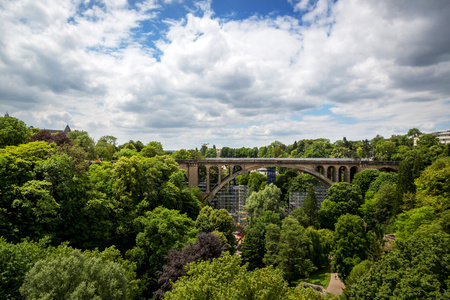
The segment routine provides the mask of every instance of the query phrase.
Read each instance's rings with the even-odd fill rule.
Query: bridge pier
[[[189,186],[190,188],[195,187],[197,187],[199,183],[198,170],[198,164],[193,164],[188,167],[188,180]]]
[[[210,166],[206,166],[207,173],[206,180],[207,180],[206,193],[208,193],[209,195],[210,191]]]

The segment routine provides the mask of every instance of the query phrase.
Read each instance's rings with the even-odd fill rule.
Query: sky
[[[422,0],[205,0],[0,0],[0,115],[6,113],[22,120],[28,125],[44,129],[64,129],[67,123],[74,130],[85,130],[96,140],[105,135],[116,136],[120,145],[130,140],[143,142],[158,141],[168,150],[200,148],[204,142],[217,147],[261,147],[276,140],[288,144],[303,139],[326,138],[333,142],[345,137],[349,140],[371,139],[379,134],[387,138],[397,134],[406,134],[411,127],[426,132],[450,129],[450,0]]]

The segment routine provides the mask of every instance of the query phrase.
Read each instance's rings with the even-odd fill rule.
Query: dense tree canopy
[[[344,138],[333,143],[326,139],[299,140],[289,145],[276,141],[259,148],[206,147],[168,152],[156,140],[146,143],[131,140],[119,146],[115,137],[104,135],[97,142],[85,131],[75,131],[66,136],[36,129],[30,130],[18,119],[1,117],[0,144],[0,298],[11,299],[34,298],[37,293],[48,295],[61,292],[61,298],[115,298],[143,299],[162,295],[173,287],[165,296],[186,299],[190,295],[201,297],[256,299],[320,299],[314,292],[288,288],[286,278],[292,283],[316,269],[327,268],[331,257],[333,267],[348,286],[345,296],[359,298],[367,290],[367,298],[423,298],[425,294],[437,298],[448,298],[448,254],[448,238],[450,234],[449,191],[449,162],[450,146],[439,144],[435,136],[421,136],[415,147],[412,140],[421,134],[417,129],[387,138],[377,135],[372,140],[351,141]],[[328,189],[326,198],[318,211],[315,189],[320,184],[317,179],[298,170],[277,167],[276,185],[267,185],[267,178],[259,172],[244,173],[235,182],[249,187],[245,209],[249,216],[237,227],[227,210],[210,208],[208,199],[203,200],[201,189],[187,189],[186,172],[179,169],[175,159],[199,159],[218,156],[225,157],[302,157],[345,158],[401,161],[398,174],[375,170],[367,170],[357,173],[351,183],[337,182]],[[227,170],[219,166],[210,168],[211,184],[227,176]],[[292,211],[295,202],[289,201],[290,192],[304,197],[303,206]],[[244,225],[244,240],[238,248],[234,236],[235,230],[241,230]],[[382,237],[388,233],[395,234],[397,241],[384,244]],[[241,258],[222,254],[224,246],[231,253],[240,250]],[[199,168],[201,180],[206,180],[206,168]]]
[[[323,299],[323,297],[315,293],[311,290],[306,291],[301,289],[289,288],[283,279],[280,272],[271,267],[259,269],[252,271],[247,271],[245,266],[241,266],[241,259],[237,256],[224,255],[221,258],[192,264],[189,267],[188,275],[179,279],[173,286],[173,290],[167,293],[164,299],[171,300],[180,299],[258,299],[262,300],[271,299]]]
[[[0,148],[3,148],[7,146],[16,146],[24,142],[30,137],[32,133],[30,129],[26,125],[23,121],[13,117],[6,116],[4,117],[0,117]]]
[[[414,238],[402,241],[397,241],[393,250],[382,257],[380,261],[373,264],[371,268],[362,274],[360,278],[351,286],[350,293],[350,297],[357,299],[385,299],[389,298],[402,299],[447,299],[450,295],[450,284],[449,280],[450,272],[450,240],[449,236],[439,234],[425,238]]]
[[[334,245],[332,266],[335,271],[339,273],[339,277],[345,280],[350,273],[353,267],[368,257],[369,250],[375,245],[376,241],[375,235],[366,229],[363,219],[358,216],[347,214],[340,217],[336,225]]]
[[[66,298],[75,299],[123,299],[129,297],[128,281],[124,270],[120,264],[109,261],[104,261],[98,257],[90,257],[75,249],[70,255],[60,254],[37,262],[26,275],[20,291],[22,295],[25,299],[62,299]]]

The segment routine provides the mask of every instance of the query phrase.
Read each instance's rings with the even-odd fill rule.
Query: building
[[[429,133],[427,134],[431,134],[436,136],[441,144],[450,144],[450,130],[446,130],[444,131],[440,131]],[[414,146],[418,145],[417,144],[417,140],[422,136],[426,134],[421,134],[423,135],[419,135],[419,137],[415,137],[414,140]]]
[[[41,130],[46,130],[50,132],[51,134],[60,133],[65,133],[63,134],[68,135],[68,133],[72,131],[68,124],[67,124],[64,130],[59,130],[47,129],[43,129]],[[6,110],[4,117],[10,117],[10,116]],[[32,126],[28,127],[31,129],[34,129],[34,127]],[[75,131],[77,131],[76,129]]]
[[[48,130],[51,134],[58,133],[62,132],[63,133],[67,135],[68,133],[72,131],[68,124],[67,124],[64,130],[58,130],[46,129],[44,130]]]

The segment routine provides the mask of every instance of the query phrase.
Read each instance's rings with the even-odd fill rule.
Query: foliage
[[[120,160],[120,158],[125,157],[130,158],[139,155],[137,151],[133,149],[124,148],[119,151],[114,153],[113,155],[113,159],[116,160]]]
[[[27,217],[33,215],[33,220],[42,225],[48,221],[47,219],[36,219],[37,216],[45,218],[44,214],[45,206],[52,201],[48,194],[52,187],[44,183],[27,183],[36,179],[35,167],[47,157],[55,152],[55,144],[49,145],[45,142],[33,142],[16,146],[8,146],[4,149],[0,149],[0,234],[12,241],[17,241],[34,232],[43,233],[42,228],[27,228],[25,224],[21,224],[21,222],[28,222]],[[25,228],[24,232],[20,231]],[[30,205],[34,207],[27,207]]]
[[[355,266],[363,260],[368,259],[368,251],[376,241],[375,236],[371,231],[367,232],[363,219],[361,217],[349,214],[347,214],[340,217],[336,225],[334,244],[334,248],[332,252],[332,267],[339,275],[339,277],[345,281],[354,266]]]
[[[358,186],[343,182],[335,183],[327,190],[327,198],[323,202],[321,208],[318,213],[320,222],[322,228],[334,229],[334,225],[340,216],[347,214],[358,214],[358,208],[362,203],[362,197]]]
[[[356,174],[352,182],[353,185],[358,185],[361,191],[362,195],[365,195],[371,183],[378,177],[381,172],[379,170],[375,169],[366,169]]]
[[[219,232],[223,234],[227,242],[226,247],[230,252],[234,252],[236,241],[233,233],[235,229],[235,225],[233,219],[225,209],[213,209],[209,206],[204,206],[201,210],[195,222],[195,225],[199,232]]]
[[[318,179],[315,177],[311,175],[307,174],[300,174],[295,177],[290,179],[289,181],[288,188],[288,192],[303,191],[310,185],[315,185],[320,183]]]
[[[341,298],[345,299],[349,299],[350,295],[350,291],[352,290],[352,285],[356,283],[362,276],[370,270],[371,266],[371,262],[368,260],[363,260],[355,266],[353,268],[350,273],[345,282],[345,288],[342,293]]]
[[[262,174],[258,172],[251,172],[248,178],[248,180],[247,184],[251,192],[257,192],[263,190],[267,181],[267,177]]]
[[[104,261],[100,258],[96,257],[90,257],[84,254],[79,250],[74,250],[70,255],[60,254],[45,259],[37,262],[26,275],[22,286],[19,290],[25,299],[49,298],[64,299],[62,298],[79,299],[122,299],[127,298],[129,293],[128,286],[128,281],[123,268],[120,264],[109,261]]]
[[[437,136],[433,134],[426,134],[421,136],[420,136],[418,140],[417,141],[417,145],[429,148],[431,147],[439,144],[439,140]]]
[[[245,208],[250,218],[257,218],[263,215],[265,211],[271,210],[277,213],[281,216],[284,216],[285,212],[284,211],[286,204],[280,200],[281,194],[281,190],[272,183],[263,190],[258,192],[253,192],[246,201]]]
[[[3,148],[7,146],[17,146],[21,144],[26,142],[31,135],[31,131],[24,122],[20,120],[13,117],[6,116],[4,117],[0,117],[0,148]]]
[[[75,144],[82,148],[88,155],[89,159],[93,160],[96,159],[95,150],[94,146],[95,146],[94,140],[92,139],[86,131],[72,131],[68,133],[68,136],[73,142]]]
[[[263,260],[266,265],[273,265],[282,270],[285,277],[289,281],[300,276],[304,277],[311,273],[315,268],[310,258],[309,252],[311,241],[306,232],[305,228],[300,225],[297,220],[287,216],[282,222],[281,229],[277,229],[275,224],[271,224],[267,226],[266,237],[266,246],[267,252]]]
[[[99,158],[103,161],[105,160],[110,161],[112,160],[115,153],[116,152],[115,139],[114,137],[103,137],[103,140],[102,138],[98,141],[94,147],[94,151],[98,158]]]
[[[164,299],[170,300],[183,299],[215,299],[219,300],[232,299],[258,299],[262,300],[287,299],[322,299],[322,297],[309,290],[301,290],[288,287],[287,283],[283,279],[279,271],[271,267],[264,268],[253,271],[247,271],[245,266],[241,266],[241,259],[237,256],[224,255],[220,258],[214,260],[210,262],[206,261],[190,264],[188,272],[188,276],[182,277],[173,284],[173,290],[167,293]]]
[[[318,203],[313,186],[311,183],[308,188],[307,194],[304,200],[302,206],[300,210],[300,216],[296,220],[301,220],[300,224],[305,227],[313,226],[317,228],[319,224],[318,217]]]
[[[23,241],[23,242],[15,244],[9,243],[2,237],[0,237],[0,299],[20,299],[19,289],[22,284],[26,274],[38,260],[43,259],[52,251],[48,247],[47,249],[48,239],[43,239],[38,242]]]
[[[325,267],[329,266],[329,257],[332,250],[334,237],[334,232],[328,229],[321,229],[317,230],[312,227],[308,227],[306,230],[306,235],[310,238],[311,242],[309,249],[309,256],[315,267],[319,269]]]
[[[379,191],[384,184],[392,185],[396,184],[398,179],[398,175],[395,173],[391,173],[381,172],[379,175],[369,186],[368,192],[372,192],[375,193]]]
[[[164,151],[163,147],[161,143],[161,142],[156,141],[152,141],[148,143],[147,146],[150,146],[156,148],[156,150],[160,153]]]
[[[248,265],[249,270],[253,270],[257,268],[261,268],[264,267],[263,259],[266,252],[265,241],[266,227],[270,224],[274,224],[279,227],[281,223],[280,215],[271,211],[266,211],[263,216],[258,217],[253,219],[252,222],[248,222],[245,227],[245,239],[242,245],[241,252],[241,257]]]
[[[406,240],[400,240],[396,241],[393,250],[388,253],[378,262],[374,263],[370,269],[362,273],[361,277],[351,285],[349,293],[351,299],[447,299],[450,295],[450,237],[447,235],[438,234],[424,238],[413,238]]]
[[[145,157],[153,157],[157,155],[159,153],[157,148],[153,146],[150,145],[145,147],[141,150],[140,154]]]
[[[36,238],[41,238],[45,235],[53,235],[55,232],[55,228],[58,223],[58,215],[60,206],[52,196],[50,191],[52,184],[45,181],[32,180],[27,182],[22,186],[17,188],[16,198],[11,205],[12,210],[16,216],[15,223],[16,224],[15,229],[21,233],[21,236],[26,236]]]
[[[158,299],[163,298],[164,294],[172,289],[172,283],[176,282],[179,277],[186,275],[186,267],[189,263],[207,260],[220,257],[225,248],[217,235],[213,233],[200,233],[197,238],[197,242],[191,245],[187,245],[184,249],[180,251],[172,248],[168,253],[166,257],[167,263],[163,268],[163,271],[159,273],[160,275],[158,282],[159,288],[153,295]]]
[[[432,208],[428,207],[420,207],[422,208],[413,209],[400,214],[397,216],[396,225],[397,229],[396,236],[398,238],[406,239],[410,237],[421,225],[431,223],[436,217]]]
[[[381,140],[377,142],[376,147],[376,153],[375,158],[379,160],[391,160],[391,157],[396,153],[397,147],[395,142],[388,140]]]
[[[286,202],[287,204],[288,200],[288,192],[291,186],[291,182],[297,177],[297,171],[292,169],[286,169],[285,172],[276,176],[276,186],[280,189],[282,194],[281,197],[282,201]]]
[[[396,196],[396,191],[394,186],[390,185],[383,185],[378,193],[374,194],[370,197],[366,197],[365,202],[359,209],[365,221],[370,229],[377,233],[377,235],[381,237],[390,223],[391,219],[395,216],[394,211],[394,207]]]
[[[438,211],[444,211],[450,208],[450,157],[446,157],[437,160],[422,173],[420,177],[416,180],[417,190],[417,198],[421,205],[434,207],[433,208]]]
[[[66,144],[72,145],[72,143],[70,139],[64,132],[59,132],[55,134],[51,134],[49,130],[40,130],[32,136],[31,136],[29,140],[30,142],[39,141],[44,141],[50,144],[51,143],[55,143],[59,146]]]
[[[144,296],[150,297],[152,293],[156,290],[157,272],[162,270],[166,261],[164,258],[171,248],[182,249],[185,244],[194,240],[197,234],[197,231],[192,220],[185,215],[176,210],[171,210],[161,207],[159,207],[136,219],[136,224],[139,232],[136,237],[136,246],[127,251],[127,255],[131,260],[137,264],[137,274],[142,279],[141,284],[144,291]]]
[[[394,205],[393,209],[395,214],[399,213],[404,205],[403,200],[403,195],[407,193],[415,193],[416,189],[414,182],[414,177],[412,167],[410,163],[406,160],[400,162],[399,167],[396,188],[396,192],[394,201]]]

